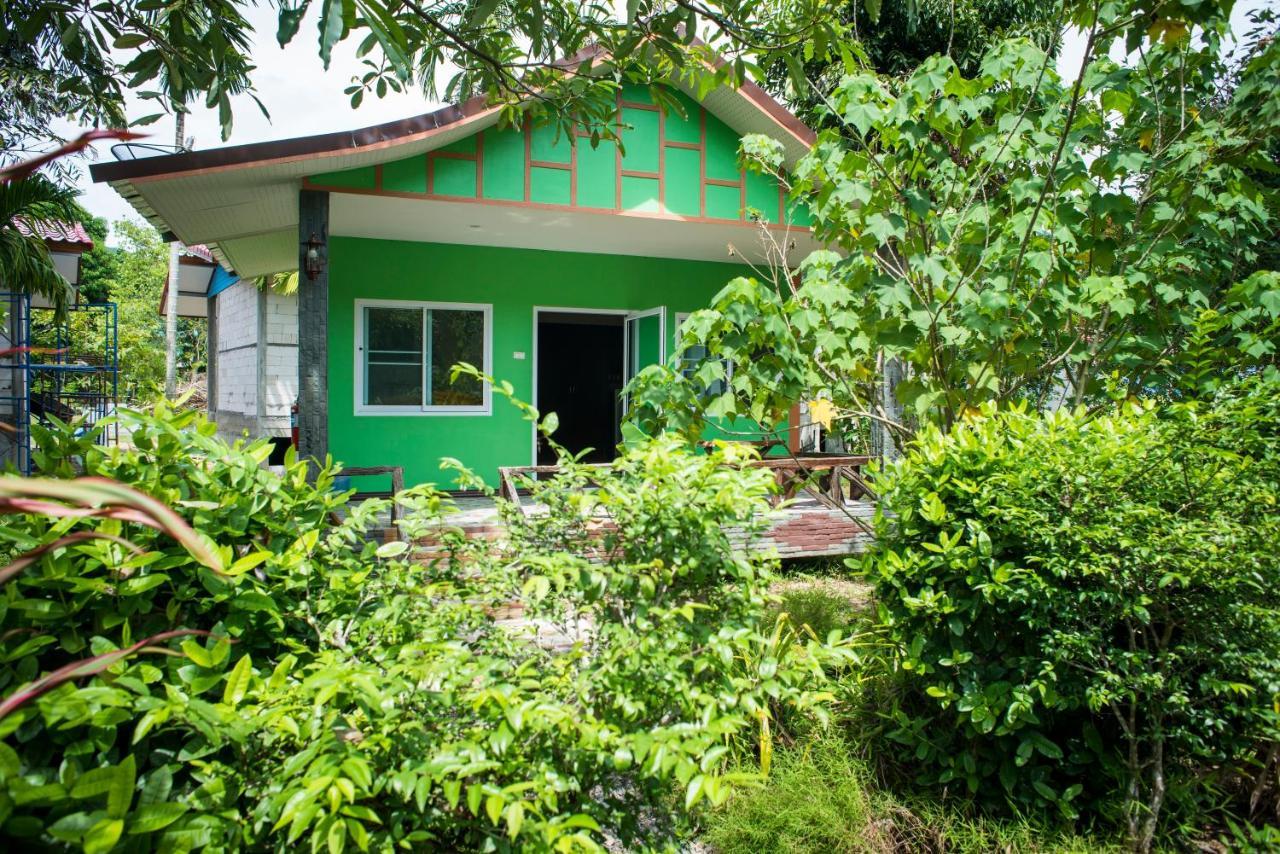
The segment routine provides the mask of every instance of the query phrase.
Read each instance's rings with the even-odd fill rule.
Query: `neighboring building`
[[[437,459],[455,456],[493,482],[499,466],[531,464],[541,458],[532,425],[480,383],[450,380],[449,366],[463,360],[513,385],[516,395],[560,416],[559,439],[571,448],[613,448],[623,412],[618,392],[631,375],[671,353],[679,316],[705,306],[726,283],[766,257],[755,210],[794,263],[815,247],[804,210],[790,209],[776,181],[742,171],[735,160],[741,134],[765,133],[781,142],[788,167],[809,150],[814,134],[756,85],[713,90],[701,104],[679,90],[687,116],[660,113],[645,88],[626,87],[618,100],[624,146],[562,138],[549,128],[498,128],[499,110],[478,99],[402,121],[349,132],[93,165],[94,180],[109,183],[167,236],[206,244],[220,265],[245,279],[300,268],[297,302],[290,303],[241,282],[216,296],[215,416],[226,426],[274,435],[292,402],[284,374],[298,368],[301,452],[360,466],[403,464],[407,483],[438,479]]]
[[[72,223],[52,221],[30,222],[23,220],[14,220],[13,225],[21,234],[41,237],[48,248],[57,270],[72,287],[74,294],[68,301],[74,303],[79,301],[78,291],[82,255],[94,248],[93,240],[81,222]],[[48,308],[53,306],[44,296],[34,295],[31,300],[31,308]]]

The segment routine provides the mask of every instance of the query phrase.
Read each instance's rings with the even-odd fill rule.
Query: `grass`
[[[770,592],[780,597],[780,601],[771,607],[766,614],[766,624],[772,625],[784,611],[791,622],[796,627],[808,626],[818,638],[826,638],[833,629],[839,629],[847,635],[857,623],[862,623],[870,600],[868,586],[834,576],[811,576],[805,575],[786,578],[776,583]]]
[[[997,821],[967,817],[933,804],[911,805],[877,788],[867,768],[843,740],[828,734],[776,753],[770,776],[762,786],[737,792],[707,819],[703,840],[722,854],[755,854],[766,851],[781,854],[878,854],[882,852],[1088,852],[1120,850],[1110,842],[1044,830],[1027,821]]]

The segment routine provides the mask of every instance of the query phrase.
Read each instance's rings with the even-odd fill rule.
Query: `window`
[[[487,305],[360,300],[356,301],[356,414],[489,414],[490,390],[475,378],[461,377],[451,383],[450,370],[457,362],[467,362],[490,373],[491,307]]]
[[[681,374],[687,379],[692,380],[701,364],[709,358],[705,345],[698,344],[686,348],[680,352],[681,368]],[[725,379],[712,382],[705,391],[709,398],[722,394],[727,389],[727,381],[732,378],[733,364],[727,360],[721,359],[725,373]],[[677,335],[676,341],[678,346],[684,331],[682,327],[691,313],[677,313],[676,317]]]

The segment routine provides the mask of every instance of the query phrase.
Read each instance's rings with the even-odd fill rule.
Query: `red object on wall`
[[[299,433],[298,420],[299,406],[296,400],[290,407],[290,418],[291,440],[292,444],[295,449],[298,447]]]

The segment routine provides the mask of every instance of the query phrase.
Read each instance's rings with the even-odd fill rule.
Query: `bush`
[[[18,505],[0,536],[11,556],[45,549],[6,571],[0,622],[0,686],[16,709],[0,719],[0,834],[30,847],[71,846],[94,852],[129,849],[375,850],[596,849],[606,838],[631,839],[646,831],[639,819],[668,804],[673,784],[685,809],[722,802],[736,778],[728,761],[771,748],[771,722],[781,708],[817,707],[826,649],[759,623],[771,567],[732,551],[723,527],[750,524],[767,491],[767,475],[734,467],[728,452],[694,456],[661,439],[634,450],[587,498],[566,487],[584,475],[578,468],[538,489],[579,503],[519,522],[510,548],[448,536],[448,559],[424,565],[412,560],[406,543],[373,544],[369,527],[386,502],[367,502],[339,524],[331,518],[349,496],[332,492],[332,466],[308,482],[306,466],[288,458],[283,477],[262,468],[269,445],[223,444],[201,418],[160,408],[156,415],[134,417],[131,449],[103,449],[71,428],[42,435],[39,465],[49,474],[68,478],[76,472],[125,482],[171,507],[197,531],[183,542],[131,512],[84,516],[66,504]],[[528,601],[532,619],[575,624],[582,638],[565,654],[550,653],[489,614],[517,597]],[[448,501],[427,487],[401,494],[411,529],[440,524]],[[103,656],[29,702],[21,703],[36,679],[91,656]],[[601,536],[596,520],[602,512],[613,521]]]
[[[1187,404],[1157,409],[1130,404],[1110,416],[985,411],[946,434],[927,430],[902,461],[882,474],[877,546],[864,563],[895,651],[894,667],[901,691],[889,732],[904,765],[918,770],[919,781],[1022,810],[1049,807],[1070,818],[1080,812],[1122,819],[1134,845],[1150,848],[1165,806],[1185,805],[1249,763],[1260,745],[1277,739],[1275,705],[1280,688],[1280,506],[1280,391],[1261,383],[1238,389],[1209,408]]]

